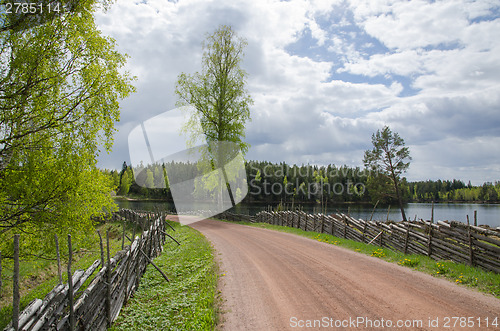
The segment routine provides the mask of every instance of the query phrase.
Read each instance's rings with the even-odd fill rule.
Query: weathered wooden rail
[[[114,215],[115,219],[123,217],[129,221],[140,225],[143,230],[142,235],[135,237],[131,245],[125,246],[110,259],[108,242],[107,262],[97,260],[86,270],[76,270],[69,279],[68,284],[60,284],[53,288],[43,299],[35,299],[19,315],[17,322],[8,326],[5,330],[25,330],[29,331],[42,330],[104,330],[111,325],[118,315],[122,307],[136,290],[140,279],[153,258],[161,254],[167,234],[164,215],[159,213],[141,212],[136,212],[129,210],[121,210]],[[84,290],[80,291],[82,287],[91,277],[101,264],[100,269]],[[69,275],[72,275],[69,266]]]
[[[376,245],[409,254],[420,254],[428,256],[436,260],[448,260],[480,267],[486,270],[500,273],[500,230],[483,228],[454,221],[448,223],[440,221],[436,224],[429,221],[419,220],[404,222],[390,222],[368,221],[353,218],[344,214],[325,215],[321,214],[310,214],[300,211],[295,212],[289,211],[270,212],[264,211],[252,217],[245,215],[239,215],[225,212],[218,216],[227,220],[238,221],[261,222],[277,225],[297,228],[307,231],[331,234],[338,237]]]

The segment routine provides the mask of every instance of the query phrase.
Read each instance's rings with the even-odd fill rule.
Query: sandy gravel
[[[358,329],[386,330],[392,324],[394,330],[398,323],[406,323],[407,327],[397,328],[417,330],[459,329],[460,323],[468,330],[482,329],[497,316],[500,324],[500,300],[495,298],[440,279],[371,257],[332,245],[285,233],[211,220],[205,220],[190,225],[205,235],[213,244],[217,251],[221,266],[221,289],[223,297],[222,330],[237,330]],[[499,329],[490,325],[489,329]]]

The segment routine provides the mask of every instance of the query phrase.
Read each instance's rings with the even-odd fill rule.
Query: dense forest
[[[380,185],[380,176],[366,169],[344,166],[289,165],[285,163],[272,163],[264,161],[249,161],[245,163],[247,176],[248,193],[243,202],[294,203],[374,203],[378,201],[382,203],[395,203],[393,195],[388,191],[388,186]],[[401,182],[401,190],[405,202],[500,202],[500,182],[487,182],[480,186],[473,186],[469,181],[466,185],[462,180],[432,180],[408,182],[404,177]],[[124,162],[121,171],[111,170],[103,170],[113,184],[116,194],[129,197],[140,198],[172,200],[166,167],[158,164],[137,169],[133,169]],[[199,175],[196,164],[180,164],[176,167],[171,164],[168,169],[182,169],[186,176],[193,178]],[[138,177],[134,180],[134,170],[138,173]],[[171,181],[174,176],[170,173]]]

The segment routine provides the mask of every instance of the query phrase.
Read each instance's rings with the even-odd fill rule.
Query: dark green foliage
[[[342,166],[338,167],[332,164],[326,166],[308,165],[289,165],[283,162],[279,163],[273,163],[266,161],[249,161],[245,163],[247,175],[248,193],[243,202],[264,202],[272,204],[282,203],[291,205],[292,201],[296,203],[322,203],[334,204],[339,203],[374,203],[379,199],[379,205],[398,203],[393,194],[394,189],[386,179],[377,177],[376,173],[357,167]],[[403,177],[400,182],[400,191],[404,202],[456,201],[471,202],[500,202],[500,182],[488,183],[476,187],[456,179],[446,180],[409,182]],[[127,196],[172,201],[170,189],[167,182],[166,188],[159,188],[147,189],[139,186],[135,183],[132,169],[127,166],[121,173],[117,171],[102,171],[112,178],[116,194]],[[189,173],[181,176],[194,178],[198,172],[196,165],[169,164],[169,168]],[[155,182],[161,179],[159,172],[154,170],[155,164],[147,167],[153,174],[153,178]],[[120,190],[120,175],[123,183],[129,181],[129,191],[126,193]],[[127,175],[124,181],[122,173]]]
[[[405,147],[405,143],[398,133],[394,132],[386,125],[382,130],[378,130],[372,137],[373,149],[365,151],[365,155],[363,161],[366,167],[370,169],[375,173],[373,182],[377,189],[372,190],[383,198],[387,195],[393,195],[397,200],[400,207],[403,221],[407,221],[403,206],[403,202],[401,182],[401,176],[409,167],[411,158],[408,147]]]

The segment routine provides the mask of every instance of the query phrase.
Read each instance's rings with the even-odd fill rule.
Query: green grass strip
[[[168,238],[161,256],[157,257],[154,262],[169,278],[171,282],[167,282],[153,266],[149,265],[134,296],[123,309],[110,330],[214,330],[217,320],[217,267],[211,245],[201,233],[186,226],[181,226],[177,223],[170,222],[177,231],[171,234],[182,244],[179,246]]]
[[[363,254],[372,256],[426,273],[436,277],[443,278],[455,283],[473,288],[483,292],[491,294],[500,299],[500,274],[498,274],[475,267],[451,261],[437,261],[427,256],[414,254],[408,255],[388,249],[351,240],[340,238],[327,234],[320,234],[316,232],[307,232],[300,229],[282,226],[272,225],[265,223],[231,222],[246,225],[289,233],[309,238],[315,240],[343,247]]]

